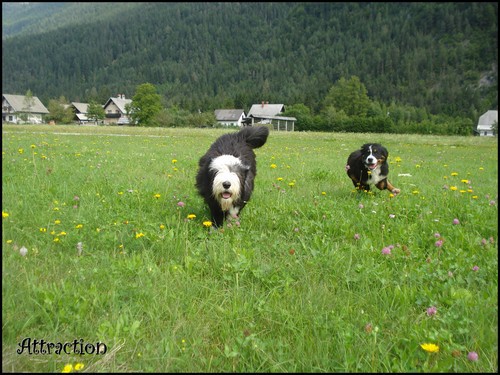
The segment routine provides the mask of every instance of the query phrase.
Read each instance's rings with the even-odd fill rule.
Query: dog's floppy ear
[[[389,154],[388,150],[383,146],[380,145],[380,149],[384,157],[387,159]]]

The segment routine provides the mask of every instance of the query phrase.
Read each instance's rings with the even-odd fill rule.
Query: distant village
[[[237,127],[257,125],[272,125],[273,129],[279,131],[294,131],[297,118],[283,116],[285,109],[285,104],[269,104],[269,102],[263,102],[252,105],[248,113],[241,109],[215,109],[214,113],[217,123],[223,126],[232,127]],[[24,95],[2,94],[2,122],[18,124],[39,124],[46,123],[44,117],[50,112],[36,96],[28,98]],[[126,105],[132,103],[132,99],[127,99],[124,94],[119,94],[115,97],[110,97],[103,106],[105,117],[100,123],[104,125],[130,125],[131,121],[126,110]],[[498,110],[489,110],[480,116],[475,131],[475,135],[484,136],[495,136],[498,122]],[[89,103],[72,102],[68,105],[74,111],[74,123],[81,125],[96,123],[87,118]]]
[[[244,126],[272,124],[274,130],[283,131],[294,131],[296,117],[290,117],[282,116],[285,110],[285,104],[269,104],[269,102],[262,102],[259,104],[254,104],[247,114],[243,109],[215,109],[214,113],[217,123],[223,126],[232,127],[240,127]],[[45,116],[50,113],[40,100],[35,96],[28,98],[24,95],[19,95],[3,94],[2,99],[2,122],[18,124],[26,123],[31,124],[39,124],[46,123]],[[103,106],[105,118],[99,123],[103,125],[130,125],[131,121],[126,110],[126,106],[132,103],[132,99],[127,99],[124,94],[119,94],[115,97],[110,97]],[[87,125],[95,124],[94,120],[88,118],[88,103],[72,102],[66,106],[70,106],[74,114],[73,123],[81,125]]]

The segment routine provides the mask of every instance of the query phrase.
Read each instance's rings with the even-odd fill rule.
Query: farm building
[[[28,123],[39,124],[43,123],[44,115],[49,114],[48,110],[37,97],[33,96],[29,97],[21,95],[2,94],[2,122],[21,123]]]
[[[89,121],[87,117],[88,109],[88,103],[71,102],[71,106],[75,114],[75,119],[77,122],[81,124],[88,123]]]
[[[481,136],[495,136],[497,131],[498,119],[498,110],[489,110],[479,117],[477,128],[477,133]]]
[[[248,116],[251,120],[251,125],[258,124],[272,124],[274,130],[281,131],[294,131],[294,127],[296,119],[295,117],[286,117],[281,115],[285,110],[284,104],[270,104],[267,102],[263,102],[260,104],[254,104],[248,112]]]

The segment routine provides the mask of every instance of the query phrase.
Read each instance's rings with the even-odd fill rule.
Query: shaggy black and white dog
[[[210,210],[213,224],[217,227],[223,226],[223,220],[229,216],[236,218],[249,200],[254,188],[254,179],[256,175],[256,157],[253,149],[263,146],[267,140],[269,133],[269,129],[261,126],[257,127],[248,126],[238,132],[225,134],[220,137],[214,142],[206,153],[199,161],[199,168],[196,178],[196,186],[199,193],[204,199]]]

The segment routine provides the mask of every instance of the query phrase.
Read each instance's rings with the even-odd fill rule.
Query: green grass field
[[[212,129],[166,129],[76,126],[2,126],[2,371],[7,372],[118,372],[494,372],[498,370],[498,149],[497,138],[372,134],[298,133],[271,132],[266,145],[256,150],[258,170],[253,197],[241,214],[240,226],[233,222],[218,231],[206,226],[210,214],[194,188],[198,160],[215,139],[227,131]],[[356,192],[344,169],[348,154],[367,142],[380,142],[389,149],[390,180],[402,193],[394,198],[386,191]],[[55,344],[50,353],[19,353],[26,338]],[[54,352],[59,345],[76,341],[88,346],[85,354]]]

